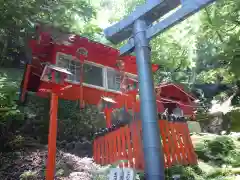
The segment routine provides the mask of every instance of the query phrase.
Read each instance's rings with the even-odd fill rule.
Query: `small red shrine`
[[[47,167],[47,180],[53,180],[54,174],[56,146],[58,98],[73,100],[79,100],[82,106],[89,104],[98,105],[100,111],[104,111],[106,122],[106,128],[96,133],[96,138],[94,142],[94,158],[96,162],[103,165],[113,163],[119,160],[127,159],[129,163],[124,163],[120,166],[136,167],[136,169],[143,170],[144,166],[141,134],[142,130],[140,118],[140,106],[136,60],[135,56],[129,56],[119,57],[119,51],[112,48],[77,35],[62,32],[46,25],[38,25],[36,28],[36,33],[35,37],[30,39],[29,44],[32,56],[31,61],[27,63],[21,87],[20,101],[24,102],[28,91],[34,92],[41,97],[51,97],[50,121],[49,134],[49,151]],[[195,108],[194,97],[184,91],[181,87],[174,84],[161,84],[155,88],[156,92],[157,106],[159,117],[159,124],[162,140],[164,156],[165,166],[170,167],[177,164],[197,164],[196,158],[190,138],[186,118],[193,117]],[[152,72],[158,71],[158,65],[152,65]]]
[[[193,120],[194,114],[195,109],[196,111],[196,104],[193,102],[196,100],[192,95],[188,93],[179,85],[174,84],[170,83],[166,83],[160,85],[156,87],[157,97],[156,95],[157,103],[158,113],[164,112],[167,109],[168,114],[174,114],[181,111],[181,114],[178,115],[188,117]]]

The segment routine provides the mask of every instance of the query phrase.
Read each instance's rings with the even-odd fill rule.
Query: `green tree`
[[[24,59],[23,54],[26,43],[26,39],[29,33],[33,32],[33,24],[37,22],[41,22],[45,23],[50,24],[57,27],[67,29],[67,31],[75,32],[80,34],[87,35],[92,37],[100,31],[98,27],[92,23],[92,19],[94,19],[96,15],[95,9],[85,0],[72,0],[68,1],[60,0],[55,1],[35,0],[25,0],[21,1],[13,0],[11,1],[0,1],[1,5],[0,9],[1,15],[0,19],[1,23],[0,28],[0,64],[1,66],[9,64],[9,62],[11,66],[12,61],[17,59],[18,63],[20,58]]]

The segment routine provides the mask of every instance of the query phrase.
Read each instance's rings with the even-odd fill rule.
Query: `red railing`
[[[95,162],[101,165],[113,164],[121,160],[128,160],[120,164],[120,167],[129,167],[134,168],[138,170],[144,170],[144,160],[142,144],[142,132],[141,121],[135,121],[128,125],[120,128],[108,133],[103,136],[97,137],[94,141],[94,158]],[[166,120],[159,120],[159,126],[161,134],[162,148],[163,148],[164,156],[165,167],[167,168],[176,165],[197,165],[197,159],[190,136],[188,126],[186,122],[170,122]]]

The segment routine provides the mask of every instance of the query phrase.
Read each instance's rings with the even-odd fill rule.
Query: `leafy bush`
[[[198,156],[198,158],[206,162],[211,161],[218,165],[225,164],[230,164],[234,166],[237,166],[239,161],[240,153],[237,149],[237,148],[234,142],[230,137],[224,136],[219,136],[212,140],[205,140],[204,143],[200,143],[196,145],[195,150],[195,151]]]
[[[37,178],[37,172],[33,171],[25,171],[24,173],[20,175],[20,180],[36,180]]]
[[[235,132],[240,132],[240,120],[239,122],[240,113],[239,109],[235,109],[237,110],[234,110],[230,112],[227,114],[231,119],[231,130]]]
[[[78,101],[74,101],[60,100],[59,103],[59,110],[58,108],[59,114],[58,113],[59,119],[59,140],[63,141],[64,140],[69,142],[73,141],[77,141],[82,138],[80,137],[85,137],[90,140],[92,140],[93,136],[93,132],[97,130],[96,123],[97,123],[99,118],[97,110],[94,106],[87,105],[84,109],[81,109]]]
[[[22,115],[18,109],[17,106],[16,102],[17,94],[17,86],[15,83],[7,82],[7,78],[5,77],[1,77],[0,75],[0,116],[1,120],[9,120],[10,118],[21,119]]]
[[[7,143],[11,148],[12,149],[16,150],[17,149],[22,149],[23,148],[25,144],[24,145],[25,139],[24,137],[20,135],[15,135],[17,136],[14,136],[12,140],[11,140]]]
[[[206,152],[208,152],[208,148],[206,144],[206,142],[202,143],[200,143],[196,145],[195,150],[195,151],[198,156],[198,158],[206,162],[210,160],[210,159]]]
[[[226,156],[227,155],[233,150],[236,148],[234,142],[231,138],[224,136],[218,136],[220,137],[215,137],[217,138],[212,141],[209,141],[207,145],[208,145],[208,149],[209,149],[212,155],[219,154]]]
[[[180,179],[183,180],[193,180],[197,179],[200,180],[204,180],[205,173],[203,172],[202,171],[198,166],[191,166],[193,167],[189,166],[187,167],[181,166],[175,166],[171,168],[166,170],[165,175],[167,180],[168,179],[173,179],[174,176],[180,176]]]
[[[97,109],[91,106],[87,106],[83,109],[79,108],[79,103],[76,101],[71,101],[59,99],[58,114],[58,137],[59,145],[64,146],[68,143],[75,141],[81,141],[82,137],[92,141],[93,134],[96,130],[96,123],[98,119]],[[44,144],[47,143],[48,138],[49,124],[49,120],[50,100],[35,96],[29,95],[28,100],[26,104],[24,109],[28,119],[28,123],[25,123],[24,133],[40,139],[40,142]]]
[[[9,80],[6,74],[2,73],[0,73],[0,146],[0,151],[7,147],[9,144],[7,143],[12,137],[23,123],[24,117],[23,113],[20,110],[16,102],[17,97],[18,83]]]
[[[16,141],[16,136],[21,135],[24,137],[29,136],[37,140],[42,144],[46,144],[48,140],[49,122],[49,118],[50,102],[49,98],[42,98],[29,93],[27,102],[26,102],[25,106],[18,107],[17,102],[18,96],[17,92],[19,89],[22,76],[22,72],[17,69],[0,69],[0,145],[5,147],[0,147],[0,151],[7,148],[18,147],[21,143],[15,146],[12,143]],[[100,117],[95,107],[89,106],[83,109],[80,109],[79,102],[59,99],[58,114],[58,142],[59,148],[64,147],[71,142],[77,142],[84,138],[89,140],[93,140],[93,133],[97,129]]]

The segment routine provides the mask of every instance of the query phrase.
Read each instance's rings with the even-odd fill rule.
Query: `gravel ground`
[[[44,180],[45,168],[45,164],[47,156],[47,150],[48,149],[44,148],[40,150],[19,151],[12,153],[0,154],[1,158],[0,165],[0,180],[18,180],[25,175],[32,174],[32,180]],[[61,152],[63,151],[58,151],[57,155],[56,166],[56,180],[91,180],[94,174],[100,171],[101,167],[95,164],[91,158],[81,158],[77,156],[67,153]]]

